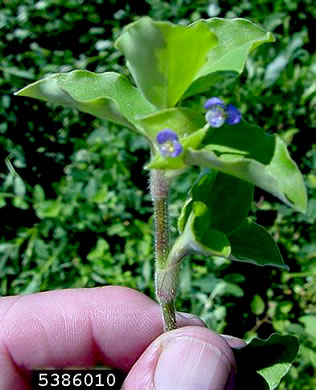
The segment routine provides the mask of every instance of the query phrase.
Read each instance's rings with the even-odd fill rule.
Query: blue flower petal
[[[179,141],[174,141],[173,144],[174,148],[174,152],[171,155],[171,157],[176,157],[181,154],[183,149],[181,143],[177,142]]]
[[[208,109],[215,105],[220,105],[218,106],[224,107],[225,105],[223,101],[219,98],[215,97],[213,97],[209,99],[205,102],[204,107],[204,108]]]
[[[181,143],[177,141],[173,140],[171,141],[169,140],[164,143],[160,145],[159,149],[162,156],[167,157],[176,157],[180,154],[181,154],[183,149]]]
[[[241,120],[241,114],[239,110],[233,105],[232,104],[228,104],[226,108],[227,117],[226,119],[226,123],[231,124],[238,124]]]
[[[220,127],[225,123],[227,116],[225,109],[222,106],[218,105],[214,105],[206,112],[205,117],[210,126],[216,128]]]
[[[160,144],[162,144],[166,142],[167,141],[178,141],[178,136],[175,132],[170,129],[166,128],[158,133],[157,136],[157,142]]]

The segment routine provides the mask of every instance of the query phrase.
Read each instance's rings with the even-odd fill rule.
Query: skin
[[[187,318],[179,313],[178,318],[179,329],[162,335],[161,310],[155,302],[140,292],[127,288],[115,286],[89,289],[74,289],[46,292],[23,296],[6,297],[0,299],[0,390],[24,390],[29,388],[30,371],[35,368],[90,367],[103,364],[129,373],[123,385],[124,390],[156,389],[155,373],[160,356],[165,347],[175,340],[194,340],[217,349],[224,355],[225,361],[224,374],[234,370],[235,361],[230,347],[243,347],[243,342],[237,339],[219,335],[205,328],[203,322],[192,316]],[[223,390],[225,386],[219,384],[218,387],[209,387],[214,390]],[[227,385],[226,377],[221,381]]]

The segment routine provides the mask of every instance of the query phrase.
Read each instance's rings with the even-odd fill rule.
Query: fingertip
[[[235,362],[233,354],[226,341],[217,334],[208,329],[202,327],[190,326],[165,333],[156,339],[147,349],[131,369],[124,383],[123,390],[131,390],[136,388],[140,390],[145,389],[165,390],[170,389],[176,390],[193,389],[205,390],[203,389],[223,390],[228,381],[235,366]]]

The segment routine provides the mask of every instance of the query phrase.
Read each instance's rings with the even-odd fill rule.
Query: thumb
[[[145,351],[131,369],[123,385],[122,389],[127,390],[170,390],[224,390],[233,389],[233,375],[235,368],[235,360],[231,349],[225,340],[216,333],[208,329],[200,327],[189,326],[165,333],[158,337]]]

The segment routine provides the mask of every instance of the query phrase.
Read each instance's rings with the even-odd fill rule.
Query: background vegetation
[[[293,156],[303,173],[309,195],[309,203],[306,215],[296,213],[257,188],[252,215],[274,235],[290,271],[283,271],[196,256],[184,264],[177,307],[198,314],[215,330],[246,338],[256,335],[264,338],[274,331],[293,333],[301,336],[302,346],[298,361],[281,384],[280,389],[311,389],[316,387],[313,371],[316,366],[316,248],[314,223],[316,218],[316,151],[311,139],[316,126],[316,61],[311,32],[316,16],[316,9],[312,0],[203,1],[173,0],[169,2],[150,0],[133,2],[96,0],[2,0],[0,12],[0,230],[0,295],[24,294],[42,290],[115,284],[133,287],[153,297],[152,219],[147,174],[143,166],[150,156],[143,140],[123,128],[97,120],[90,116],[33,100],[14,97],[12,92],[51,73],[82,69],[100,72],[111,70],[127,73],[122,57],[112,47],[124,25],[146,14],[156,19],[184,23],[213,16],[226,17],[244,17],[260,24],[275,34],[276,42],[259,48],[248,62],[244,75],[237,82],[218,85],[208,94],[226,98],[239,106],[246,120],[261,126],[268,132],[280,134],[286,141]],[[187,175],[179,178],[172,191],[172,217],[177,216],[195,171]]]

